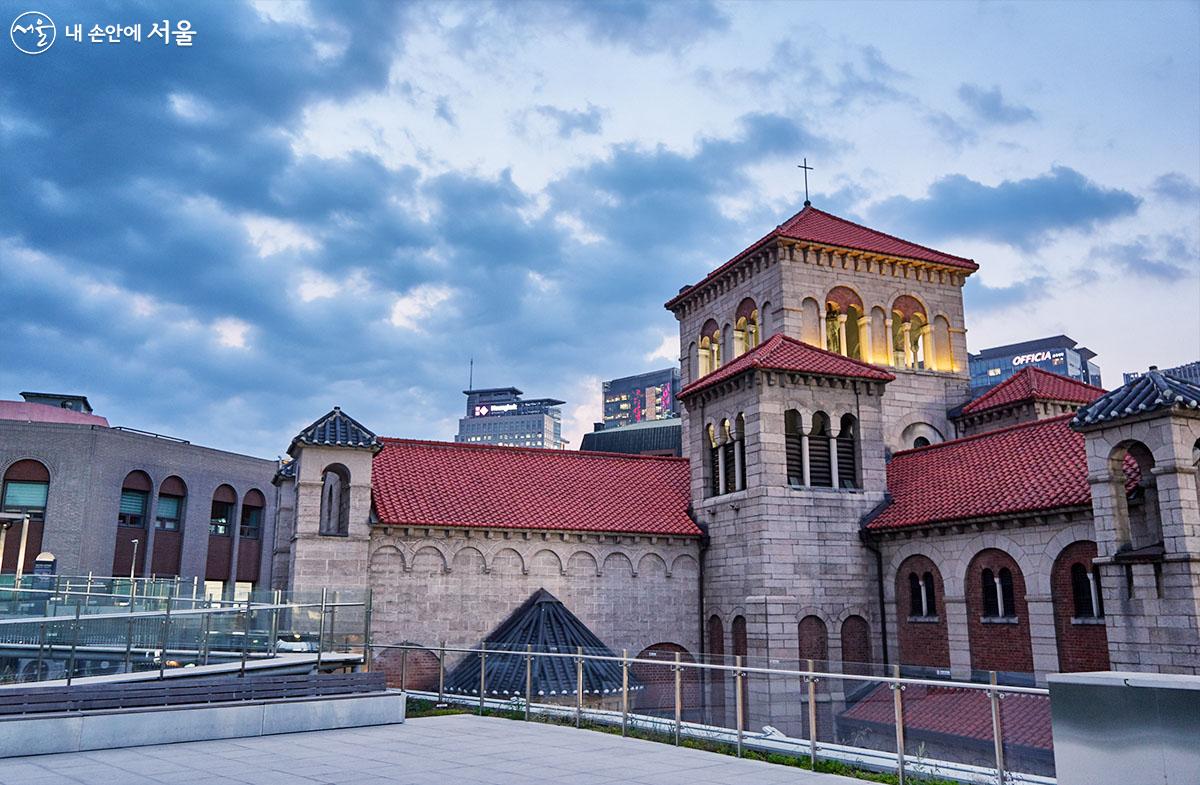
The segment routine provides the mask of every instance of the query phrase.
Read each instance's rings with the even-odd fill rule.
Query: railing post
[[[278,607],[273,607],[271,611],[270,631],[269,632],[270,638],[267,651],[270,657],[275,657],[277,652],[278,630]],[[281,602],[281,593],[279,589],[272,592],[272,606],[278,606]]]
[[[39,625],[38,652],[35,669],[35,681],[40,681],[42,678],[43,656],[43,648],[45,644],[46,630],[46,623],[42,621]]]
[[[331,653],[336,652],[336,617],[337,609],[338,593],[336,590],[331,593],[331,602],[329,608],[329,648]]]
[[[162,680],[165,674],[165,668],[167,645],[169,640],[171,617],[171,601],[168,597],[165,614],[163,618],[162,631],[160,639],[160,652],[159,656],[160,662],[160,668],[159,679]]]
[[[675,744],[677,747],[680,743],[682,703],[682,675],[681,652],[675,652],[674,677],[674,690]]]
[[[629,692],[628,688],[629,674],[628,649],[622,649],[622,722],[621,726],[623,738],[626,734],[627,730],[629,703]]]
[[[407,663],[408,649],[406,644],[403,644],[401,651],[401,663],[400,686],[402,690],[406,689],[407,679],[406,675],[407,669]]]
[[[527,722],[530,718],[530,709],[532,686],[532,663],[533,659],[532,650],[532,644],[527,644],[526,654],[525,693],[525,719]]]
[[[810,674],[816,670],[814,659],[807,659],[807,665],[810,675],[806,677],[808,696],[808,713],[810,744],[810,759],[811,767],[814,772],[817,761],[817,734],[816,677]]]
[[[742,656],[738,654],[735,658],[735,708],[737,736],[736,746],[737,750],[737,756],[741,758],[743,747],[743,685]]]
[[[363,667],[364,671],[370,671],[371,648],[371,628],[373,608],[373,595],[371,587],[367,587],[364,605],[364,660]],[[401,687],[403,689],[404,685],[402,680]]]
[[[317,647],[316,670],[320,671],[324,641],[325,618],[327,599],[327,588],[323,587],[321,591],[321,598],[319,624]]]
[[[577,673],[576,684],[576,711],[575,724],[578,729],[581,725],[581,721],[583,702],[584,680],[584,670],[583,647],[578,645],[577,650],[576,669]]]
[[[996,688],[998,683],[996,671],[990,671],[990,683],[992,688],[989,692],[993,732],[997,785],[1004,785],[1006,777],[1003,740],[1002,719],[1000,708],[1000,700],[1002,696]]]
[[[80,629],[80,617],[81,607],[77,601],[75,608],[75,613],[73,625],[72,638],[67,670],[66,686],[70,687],[72,682],[76,656],[76,652]]]
[[[248,656],[250,632],[250,617],[249,612],[251,599],[247,598],[244,606],[241,611],[243,632],[241,657],[239,673],[239,678],[245,678],[246,664]]]
[[[202,664],[206,666],[209,662],[210,642],[212,612],[211,603],[207,603],[203,617],[203,628],[201,646],[202,644]]]
[[[897,773],[899,785],[905,785],[905,739],[904,716],[902,694],[904,686],[898,682],[892,681],[891,686],[893,691],[895,716],[895,729],[897,753]],[[900,676],[899,665],[893,665],[893,675],[897,680]]]
[[[439,664],[438,683],[438,704],[442,704],[444,700],[445,661],[445,642],[444,640],[439,643],[439,655],[438,660]]]
[[[479,699],[479,712],[482,717],[484,710],[484,705],[486,690],[486,650],[481,647],[480,654],[480,676]]]

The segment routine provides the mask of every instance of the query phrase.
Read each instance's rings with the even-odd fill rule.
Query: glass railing
[[[372,641],[369,647],[371,668],[385,670],[389,685],[437,702],[467,705],[478,711],[508,713],[534,720],[580,725],[607,725],[672,743],[709,747],[822,770],[843,767],[868,771],[902,772],[910,778],[985,783],[1053,783],[1055,777],[1048,690],[1009,683],[1000,674],[986,673],[986,682],[925,678],[882,665],[704,655],[698,660],[688,653],[663,650],[632,657],[603,651],[510,649],[404,643],[387,645]]]

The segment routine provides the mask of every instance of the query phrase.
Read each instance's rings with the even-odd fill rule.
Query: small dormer
[[[951,413],[958,436],[967,436],[1032,421],[1041,420],[1073,413],[1104,395],[1104,389],[1035,367],[1027,367]]]

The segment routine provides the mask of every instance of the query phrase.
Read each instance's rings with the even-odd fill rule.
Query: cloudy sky
[[[469,356],[475,357],[475,382],[565,399],[565,430],[574,443],[599,415],[599,380],[676,362],[677,325],[661,303],[799,209],[804,195],[796,163],[808,157],[815,205],[981,263],[965,290],[971,349],[1064,332],[1095,350],[1109,385],[1125,370],[1200,359],[1200,5],[1193,3],[732,3],[695,2],[358,4],[334,2],[85,3],[36,0],[60,27],[55,45],[35,58],[0,43],[0,399],[27,389],[84,393],[110,421],[267,457],[282,453],[293,433],[336,403],[382,434],[449,439],[463,410]],[[91,44],[85,32],[95,24],[149,24],[164,17],[193,23],[191,49],[151,41]],[[5,27],[30,3],[0,0]],[[63,36],[63,26],[83,24],[83,43]]]

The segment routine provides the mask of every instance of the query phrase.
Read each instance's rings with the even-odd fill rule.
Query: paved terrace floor
[[[400,725],[15,758],[0,760],[0,784],[11,785],[300,785],[323,783],[330,785],[512,785],[542,783],[569,785],[603,785],[611,783],[642,783],[658,785],[862,785],[862,781],[668,745],[572,728],[464,715],[412,719]]]

